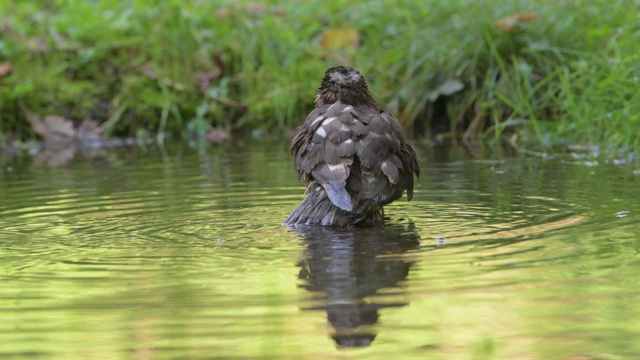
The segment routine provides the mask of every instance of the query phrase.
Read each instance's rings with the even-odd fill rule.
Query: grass
[[[523,0],[518,2],[458,0],[417,2],[400,0],[359,2],[351,1],[170,1],[41,1],[0,2],[0,63],[12,63],[13,73],[0,79],[0,132],[23,139],[34,135],[25,118],[24,109],[63,116],[78,121],[89,117],[100,121],[105,134],[115,136],[156,134],[161,142],[165,133],[181,134],[204,133],[211,126],[230,131],[278,135],[299,123],[313,105],[314,92],[326,68],[340,63],[357,67],[367,78],[379,102],[395,113],[405,128],[416,136],[496,141],[508,133],[518,144],[547,151],[558,145],[579,144],[599,147],[601,155],[612,156],[637,153],[639,148],[640,32],[638,2],[614,1]]]

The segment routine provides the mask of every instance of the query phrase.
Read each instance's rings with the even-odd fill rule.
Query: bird
[[[366,81],[360,72],[350,67],[336,66],[326,70],[315,98],[315,107],[297,129],[291,143],[290,149],[298,176],[306,185],[306,196],[282,223],[287,226],[310,225],[314,226],[345,227],[359,226],[364,227],[376,226],[384,223],[384,206],[400,198],[406,190],[407,201],[413,198],[414,175],[419,178],[419,161],[414,146],[406,140],[404,133],[397,119],[378,105],[369,89]]]

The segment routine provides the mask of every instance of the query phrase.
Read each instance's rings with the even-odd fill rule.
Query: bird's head
[[[362,75],[356,70],[352,68],[343,66],[336,66],[327,70],[320,86],[317,91],[316,102],[316,106],[335,103],[337,100],[350,105],[358,105],[365,104],[377,106],[376,102],[368,89],[367,83]]]
[[[361,82],[366,86],[365,80],[360,73],[356,70],[352,68],[343,66],[339,66],[330,68],[325,72],[325,76],[322,82],[322,86],[336,85],[340,86],[351,87],[356,85]]]

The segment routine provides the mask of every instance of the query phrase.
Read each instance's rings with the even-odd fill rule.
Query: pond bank
[[[211,2],[162,3],[102,1],[97,3],[7,2],[0,4],[0,91],[0,133],[5,137],[23,140],[36,136],[28,111],[43,116],[58,116],[78,126],[86,119],[96,120],[104,137],[150,137],[166,133],[179,138],[216,129],[222,133],[267,134],[279,136],[295,127],[312,107],[315,90],[325,69],[338,63],[356,67],[366,76],[377,99],[399,118],[406,130],[418,138],[475,139],[496,140],[506,132],[516,134],[521,145],[545,151],[559,144],[599,145],[603,156],[620,157],[640,149],[638,98],[640,90],[636,15],[624,1],[582,5],[572,1],[521,1],[514,5],[495,0],[481,3],[462,0],[417,4],[402,1],[355,3],[345,0],[325,4],[276,2],[268,3],[243,1],[222,5]]]

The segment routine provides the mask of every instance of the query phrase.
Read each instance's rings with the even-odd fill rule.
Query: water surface
[[[564,156],[548,159],[488,149],[421,147],[422,171],[412,202],[399,201],[384,209],[390,219],[386,228],[365,230],[287,229],[279,224],[303,197],[304,186],[297,181],[285,143],[241,143],[233,145],[192,148],[183,144],[160,149],[115,149],[82,154],[43,154],[4,161],[0,173],[0,358],[116,359],[216,358],[245,359],[361,358],[374,359],[615,359],[640,357],[640,226],[640,179],[632,165],[595,164]]]

